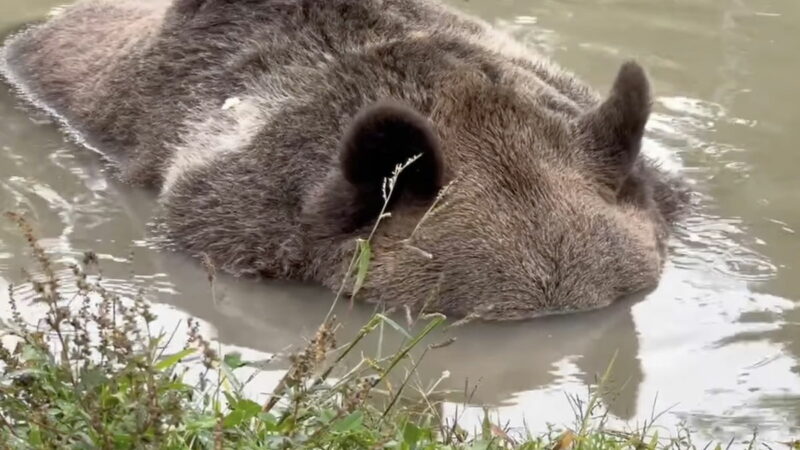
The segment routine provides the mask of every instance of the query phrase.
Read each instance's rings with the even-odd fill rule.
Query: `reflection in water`
[[[670,169],[685,171],[698,186],[697,208],[673,241],[672,258],[660,286],[643,300],[632,299],[601,311],[511,324],[469,324],[432,336],[431,342],[457,337],[454,344],[430,352],[421,367],[421,380],[434,380],[449,372],[441,387],[452,390],[445,408],[468,427],[482,420],[482,406],[489,405],[513,426],[571,423],[574,417],[564,393],[586,396],[586,385],[595,382],[617,353],[613,375],[614,394],[604,396],[615,419],[639,421],[670,407],[661,424],[682,421],[707,435],[734,432],[745,435],[757,424],[763,436],[779,440],[800,431],[800,279],[796,276],[800,258],[800,242],[795,233],[800,223],[800,180],[795,176],[798,105],[783,92],[800,70],[800,60],[786,57],[800,37],[800,2],[708,0],[698,2],[551,0],[453,1],[456,5],[486,17],[599,86],[606,86],[621,59],[636,55],[650,69],[657,97],[644,151]],[[126,297],[146,287],[158,304],[161,325],[170,332],[192,315],[202,320],[207,334],[249,359],[274,359],[252,388],[262,396],[280,376],[288,352],[302,345],[328,311],[332,295],[321,288],[290,283],[245,281],[219,277],[212,297],[203,270],[185,256],[155,251],[148,240],[147,227],[156,205],[153,194],[119,185],[106,176],[98,156],[67,143],[47,118],[14,100],[4,88],[0,90],[0,210],[25,209],[34,220],[49,252],[58,260],[71,260],[90,248],[100,256],[107,288]],[[0,221],[0,292],[18,276],[23,244],[10,223]],[[345,324],[340,340],[353,335],[373,310],[342,305],[336,313]],[[0,17],[31,18],[31,9],[0,4]],[[397,336],[387,332],[383,344],[387,349],[400,345]],[[463,407],[465,382],[478,388]],[[23,311],[33,323],[41,315],[31,306]],[[37,0],[42,13],[50,0]],[[20,299],[30,298],[30,293],[18,291]],[[364,345],[377,348],[375,338]]]

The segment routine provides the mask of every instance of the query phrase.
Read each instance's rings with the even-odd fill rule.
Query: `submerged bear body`
[[[354,239],[372,236],[372,265],[359,297],[459,316],[514,319],[604,307],[622,296],[655,287],[662,271],[669,232],[686,198],[683,186],[638,153],[650,107],[649,85],[643,70],[633,62],[620,67],[610,93],[604,98],[569,74],[477,20],[427,0],[203,0],[149,1],[83,0],[9,41],[4,51],[9,79],[62,117],[93,145],[115,159],[121,180],[158,189],[163,207],[163,232],[174,245],[194,255],[207,255],[213,264],[229,273],[319,282],[338,290],[354,252]],[[385,180],[406,163],[390,193]]]

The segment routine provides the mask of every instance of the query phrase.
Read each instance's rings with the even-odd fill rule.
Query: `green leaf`
[[[244,399],[237,402],[234,409],[227,415],[223,421],[223,428],[232,428],[250,420],[261,412],[261,406],[253,401]]]
[[[80,373],[80,385],[82,389],[88,390],[92,390],[108,381],[108,379],[103,369],[98,367],[94,367],[89,369],[85,370]]]
[[[335,419],[336,415],[336,413],[333,409],[329,408],[325,408],[321,410],[320,410],[318,414],[318,418],[320,422],[326,424],[330,422]]]
[[[409,447],[414,448],[419,440],[422,434],[421,429],[415,425],[407,421],[403,429],[403,443]]]
[[[80,414],[79,408],[77,404],[75,404],[74,399],[70,399],[70,401],[62,400],[57,400],[55,403],[62,415],[66,417],[71,417]]]
[[[246,366],[250,363],[242,360],[241,354],[237,352],[233,352],[225,355],[223,359],[224,363],[233,370]]]
[[[131,448],[133,442],[130,434],[126,433],[122,433],[114,435],[114,448],[118,449],[122,449]]]
[[[38,426],[32,426],[28,434],[28,443],[32,445],[35,448],[43,445],[41,431]]]
[[[20,357],[21,361],[34,362],[45,362],[49,360],[48,355],[46,351],[41,348],[28,344],[27,344],[22,347],[22,351]]]
[[[654,450],[658,448],[657,447],[659,442],[659,436],[657,430],[653,435],[651,440],[648,446],[648,449]]]
[[[215,417],[208,415],[205,415],[194,418],[196,419],[190,421],[186,423],[186,428],[191,431],[207,430],[215,428],[217,424],[217,420]]]
[[[481,432],[483,440],[490,440],[492,435],[491,430],[492,425],[489,416],[488,410],[484,409],[484,414],[481,426]]]
[[[266,412],[268,413],[262,413],[258,414],[258,416],[263,425],[266,425],[267,429],[270,430],[274,429],[274,425],[276,424],[277,420],[275,416],[270,413]]]
[[[487,450],[490,448],[491,440],[487,440],[484,439],[473,442],[469,448],[469,450]]]
[[[337,423],[333,426],[332,431],[342,433],[348,432],[353,430],[359,427],[363,424],[363,413],[360,411],[356,411],[351,414]]]
[[[370,245],[368,241],[359,238],[358,243],[358,254],[356,267],[357,267],[356,277],[352,294],[354,297],[362,288],[366,279],[371,259],[372,253]]]
[[[175,365],[182,359],[196,351],[196,348],[189,348],[180,352],[167,357],[163,359],[155,365],[155,369],[160,371],[171,367]]]
[[[222,372],[225,375],[221,381],[223,387],[227,388],[228,384],[232,387],[235,392],[240,393],[243,388],[242,384],[238,379],[233,373],[233,369],[226,364],[222,364],[220,367]]]
[[[393,320],[382,314],[378,313],[377,316],[384,322],[393,328],[404,336],[408,339],[412,339],[412,336],[401,326]]]

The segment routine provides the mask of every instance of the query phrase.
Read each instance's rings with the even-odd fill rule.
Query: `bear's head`
[[[372,236],[372,261],[360,297],[393,305],[402,304],[455,316],[473,315],[488,319],[517,319],[603,307],[624,296],[652,288],[659,282],[669,228],[677,208],[671,182],[639,154],[651,103],[648,79],[640,66],[633,62],[622,65],[608,97],[590,108],[567,113],[542,105],[540,98],[495,84],[466,79],[448,88],[427,116],[401,103],[382,101],[366,107],[352,120],[342,140],[339,166],[331,173],[323,191],[310,209],[317,227],[340,246],[339,257],[346,266],[353,236]],[[399,165],[406,165],[393,186],[385,181]],[[327,275],[330,286],[342,279],[342,270]],[[383,211],[384,217],[373,231],[373,223]]]

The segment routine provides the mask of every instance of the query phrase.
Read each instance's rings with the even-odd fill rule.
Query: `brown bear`
[[[337,291],[343,284],[355,250],[354,239],[372,236],[370,271],[358,296],[371,301],[497,321],[600,308],[622,297],[655,287],[661,275],[668,236],[687,199],[685,184],[639,153],[652,100],[645,71],[635,62],[624,63],[604,100],[577,78],[483,22],[431,0],[82,0],[8,40],[3,52],[5,78],[114,161],[122,181],[158,189],[163,209],[160,220],[165,240],[194,255],[205,255],[219,268],[230,273],[319,282]],[[387,180],[400,165],[406,165],[388,196]]]

